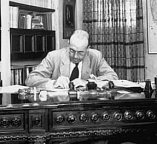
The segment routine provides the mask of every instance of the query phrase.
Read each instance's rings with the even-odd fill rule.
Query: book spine
[[[10,6],[10,27],[13,28],[18,28],[18,24],[19,14],[19,8],[17,7]]]
[[[23,85],[23,80],[24,82],[23,77],[23,68],[12,68],[11,71],[11,85]]]

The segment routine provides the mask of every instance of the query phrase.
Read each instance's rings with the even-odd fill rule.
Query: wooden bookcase
[[[46,28],[40,29],[32,29],[34,28],[28,29],[24,27],[23,29],[20,24],[17,24],[21,26],[19,26],[16,28],[10,28],[10,45],[11,65],[11,83],[12,85],[19,84],[25,85],[25,80],[27,76],[35,66],[39,62],[46,56],[48,52],[56,49],[56,44],[55,31]],[[28,12],[28,13],[33,15],[37,13],[46,15],[55,12],[55,10],[53,9],[46,8],[35,6],[28,5],[10,1],[8,6],[17,7],[21,11]],[[11,103],[18,103],[20,102],[17,97],[17,95],[12,95],[11,98]]]
[[[26,74],[26,69],[24,68],[28,65],[31,66],[31,63],[27,64],[27,61],[38,61],[42,60],[47,54],[48,52],[56,49],[56,42],[55,35],[55,31],[49,30],[46,26],[46,24],[44,28],[35,29],[31,28],[32,29],[28,29],[25,27],[21,28],[21,25],[19,20],[18,27],[16,28],[10,28],[10,41],[11,61],[11,66],[12,70],[11,73],[12,79],[15,77],[13,73],[12,75],[13,70],[16,74],[16,67],[18,67],[17,70],[17,72],[20,68],[23,69],[22,75],[23,74],[25,75],[20,78],[24,78],[23,79],[19,81],[22,81],[24,86],[24,80],[26,77],[25,72]],[[20,18],[20,11],[21,11],[27,14],[34,15],[32,16],[37,15],[44,14],[44,16],[54,12],[56,11],[53,9],[46,8],[35,6],[28,5],[10,1],[9,4],[12,7],[18,7],[19,11],[19,15],[18,21]],[[11,84],[20,84],[15,82]],[[34,67],[34,62],[33,62],[32,67]],[[21,63],[19,66],[19,61],[21,61]]]

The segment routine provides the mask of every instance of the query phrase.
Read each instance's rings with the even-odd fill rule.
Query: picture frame
[[[147,42],[148,52],[150,54],[156,54],[157,52],[157,1],[155,0],[146,0],[146,10],[147,14],[146,12],[147,18],[147,36],[148,44]]]
[[[64,0],[63,5],[63,39],[69,39],[71,35],[75,29],[75,8],[76,0]]]

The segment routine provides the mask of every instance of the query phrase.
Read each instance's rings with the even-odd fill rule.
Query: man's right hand
[[[69,78],[64,76],[62,76],[58,77],[59,78],[55,81],[54,85],[54,88],[59,88],[68,89],[69,87],[69,82],[70,82]]]
[[[84,80],[79,78],[77,78],[72,81],[75,87],[76,88],[80,86],[82,87],[86,87],[87,81]]]

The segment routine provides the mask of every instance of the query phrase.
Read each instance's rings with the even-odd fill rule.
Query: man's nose
[[[78,58],[79,53],[77,52],[74,53],[74,58]]]

